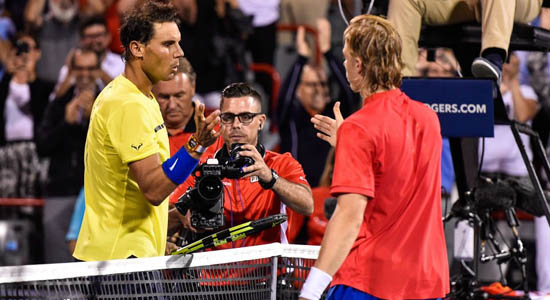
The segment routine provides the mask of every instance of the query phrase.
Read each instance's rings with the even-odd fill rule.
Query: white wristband
[[[309,274],[303,286],[299,297],[312,300],[316,300],[320,299],[321,295],[332,280],[332,277],[327,273],[315,267],[311,267]]]

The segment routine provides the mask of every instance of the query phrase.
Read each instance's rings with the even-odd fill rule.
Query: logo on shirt
[[[250,177],[250,182],[253,183],[257,182],[259,181],[259,177],[257,176],[254,176]]]
[[[140,143],[140,144],[136,146],[137,145],[131,144],[131,146],[132,148],[136,150],[139,150],[143,145],[143,143]]]
[[[165,124],[163,123],[154,128],[155,133],[164,128],[165,128]]]
[[[299,176],[299,179],[303,181],[307,182],[307,181],[304,176]]]

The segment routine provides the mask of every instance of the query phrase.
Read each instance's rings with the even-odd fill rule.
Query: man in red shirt
[[[158,103],[169,135],[170,153],[172,155],[178,151],[189,139],[191,135],[195,132],[194,113],[194,104],[192,100],[195,94],[196,74],[189,62],[186,58],[182,58],[176,74],[171,80],[157,82],[154,86],[152,90]]]
[[[233,143],[244,143],[240,155],[252,158],[255,163],[242,169],[248,174],[239,179],[223,179],[224,190],[224,214],[227,228],[252,220],[255,220],[279,213],[287,213],[291,221],[295,213],[310,215],[313,210],[313,200],[311,190],[301,166],[289,153],[281,154],[265,150],[262,145],[258,143],[258,133],[264,125],[266,117],[261,111],[261,99],[258,93],[246,83],[235,83],[230,85],[223,90],[220,106],[221,110],[221,128],[224,145],[220,148],[215,144],[206,151],[201,163],[205,162],[208,158],[216,157],[220,164],[229,159],[229,152]],[[258,234],[233,243],[220,246],[219,248],[229,248],[264,244],[276,242],[288,242],[287,235],[291,230],[292,222],[284,222],[281,226],[266,230]],[[170,202],[174,203],[190,187],[194,186],[194,177],[189,177],[184,183],[178,187],[170,197]],[[188,211],[183,226],[188,229],[195,231],[190,224]]]
[[[438,119],[435,113],[426,106],[409,98],[400,90],[402,62],[401,55],[401,41],[397,33],[386,19],[369,15],[362,15],[353,19],[344,34],[344,51],[346,74],[352,90],[359,92],[364,100],[363,107],[344,121],[338,130],[335,167],[331,189],[332,195],[338,198],[337,208],[330,220],[323,240],[319,257],[311,271],[300,295],[301,299],[318,299],[330,281],[333,281],[327,299],[430,299],[444,297],[449,291],[449,275],[443,227],[441,219],[440,162],[442,144]]]

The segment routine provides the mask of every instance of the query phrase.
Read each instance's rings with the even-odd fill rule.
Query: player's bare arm
[[[323,239],[319,256],[314,266],[332,277],[343,263],[345,259],[348,255],[358,235],[363,219],[368,200],[366,196],[358,194],[344,194],[339,196],[336,208],[329,222]],[[306,298],[298,298],[300,299],[306,300]],[[333,245],[339,245],[336,247]]]
[[[327,229],[322,242],[322,246],[318,259],[315,264],[315,267],[324,271],[333,276],[339,268],[348,254],[358,234],[363,220],[364,214],[368,201],[366,196],[358,194],[343,194],[338,197],[336,209],[328,224]],[[338,245],[338,247],[328,247],[328,245]]]

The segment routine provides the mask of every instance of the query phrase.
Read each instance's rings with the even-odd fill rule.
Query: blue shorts
[[[381,299],[364,292],[358,290],[352,287],[347,286],[343,285],[336,285],[330,288],[326,298],[326,300],[350,299],[353,300],[381,300]],[[433,300],[440,300],[440,298],[430,299]]]

